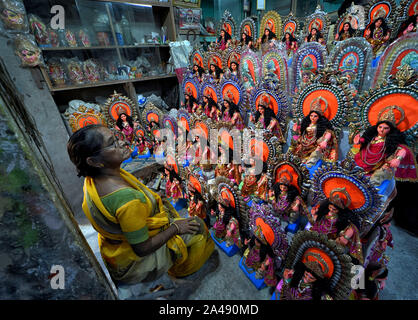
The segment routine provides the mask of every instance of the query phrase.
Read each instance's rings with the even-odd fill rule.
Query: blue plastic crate
[[[258,290],[260,290],[266,286],[264,279],[257,279],[255,276],[256,272],[246,266],[244,260],[245,258],[243,257],[240,259],[239,266],[243,272],[244,272],[247,277],[254,285]]]
[[[210,233],[212,238],[217,246],[229,257],[231,257],[235,255],[239,250],[239,249],[235,244],[231,246],[226,246],[226,241],[220,241],[215,237],[213,229]]]
[[[280,300],[280,293],[277,293],[277,296],[276,293],[277,292],[274,292],[270,300]]]
[[[176,211],[179,211],[185,208],[186,206],[187,208],[187,201],[183,198],[177,200],[177,203],[174,204],[173,201],[170,201],[171,205],[172,204]]]

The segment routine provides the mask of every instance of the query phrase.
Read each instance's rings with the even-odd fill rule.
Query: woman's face
[[[210,65],[210,70],[213,72],[215,72],[215,67],[212,63],[212,65]]]
[[[221,214],[224,214],[225,212],[225,211],[224,207],[220,204],[218,204],[218,209]]]
[[[203,101],[205,104],[208,103],[208,98],[204,96],[203,99]]]
[[[193,69],[196,73],[198,70],[198,66],[196,65],[195,66],[194,64]]]
[[[304,272],[303,281],[306,283],[312,283],[316,281],[316,279],[310,272],[306,271]]]
[[[237,66],[236,63],[232,62],[231,64],[231,68],[234,72],[235,71],[237,70]]]
[[[375,24],[376,27],[380,27],[382,24],[382,20],[380,19],[378,19]]]
[[[269,36],[270,32],[270,30],[266,29],[265,28],[264,35]]]
[[[258,110],[262,116],[263,114],[264,116],[265,111],[264,107],[261,105],[258,106]]]
[[[225,35],[225,33],[222,29],[220,33],[221,37],[224,37]]]
[[[312,112],[310,116],[310,119],[312,124],[316,124],[319,118],[318,114],[316,112]]]
[[[101,163],[103,163],[106,168],[115,168],[120,166],[122,162],[130,157],[130,151],[126,142],[120,140],[115,136],[111,130],[105,127],[102,127],[97,129],[103,138],[102,148],[98,153],[101,159]]]
[[[380,137],[385,137],[390,131],[390,126],[385,123],[381,123],[377,128],[379,138]]]
[[[303,77],[303,79],[302,79],[304,83],[307,83],[309,79],[309,76],[306,74],[304,74]]]
[[[126,121],[127,118],[125,114],[122,114],[121,116],[121,120],[124,121]]]
[[[280,186],[280,191],[285,192],[289,191],[288,190],[288,187],[286,185],[282,184]]]
[[[350,26],[348,23],[345,23],[343,27],[344,32],[345,31],[348,31]]]
[[[329,213],[332,214],[338,214],[339,211],[337,207],[331,204],[329,204],[328,209],[329,209]]]
[[[225,99],[223,103],[225,107],[225,108],[229,108],[230,106],[229,102],[226,100]]]
[[[317,33],[317,30],[314,28],[311,29],[311,34],[314,35],[318,34]]]
[[[246,34],[244,33],[242,33],[242,38],[241,36],[242,40],[246,40]]]

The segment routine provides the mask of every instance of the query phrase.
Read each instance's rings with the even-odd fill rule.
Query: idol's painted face
[[[303,281],[306,283],[312,283],[316,281],[316,279],[310,272],[306,271],[304,272]]]
[[[316,124],[319,118],[318,114],[316,112],[312,112],[310,116],[310,119],[312,124]]]
[[[126,121],[127,117],[126,119],[126,115],[122,114],[121,116],[121,120],[124,121]]]
[[[380,27],[382,24],[382,20],[380,19],[376,21],[375,25],[376,27]]]
[[[313,35],[316,35],[317,31],[314,27],[311,31],[312,36]]]
[[[225,211],[224,207],[220,204],[218,204],[218,208],[220,213],[223,214],[225,213]]]
[[[280,190],[283,192],[287,192],[288,191],[288,187],[286,185],[282,184],[280,186]]]
[[[382,123],[377,127],[378,135],[381,137],[385,137],[390,131],[390,127],[386,123]]]
[[[347,22],[346,24],[344,24],[343,30],[346,31],[348,31],[350,26]]]
[[[338,214],[339,211],[338,208],[331,204],[329,204],[328,209],[329,209],[329,213],[334,214]]]

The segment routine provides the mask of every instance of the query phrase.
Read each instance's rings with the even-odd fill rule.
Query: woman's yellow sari
[[[171,222],[177,219],[181,219],[179,215],[168,201],[162,200],[160,196],[150,190],[132,175],[121,169],[121,176],[132,188],[123,188],[100,198],[96,189],[93,178],[87,176],[84,183],[84,193],[83,210],[94,228],[99,233],[98,238],[101,255],[113,279],[125,283],[134,283],[142,281],[152,281],[168,271],[171,276],[182,277],[198,271],[214,250],[214,244],[204,223],[201,219],[197,219],[201,226],[200,231],[194,235],[177,235],[173,237],[164,245],[153,253],[145,257],[138,257],[134,252],[131,246],[142,242],[168,228]]]

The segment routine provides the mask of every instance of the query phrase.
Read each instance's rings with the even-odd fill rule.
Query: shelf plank
[[[137,44],[139,45],[134,45],[114,46],[101,46],[81,47],[61,47],[45,48],[41,48],[43,52],[44,51],[61,51],[82,50],[94,50],[113,49],[117,49],[134,48],[155,47],[169,47],[169,45],[167,44]]]
[[[102,0],[100,1],[111,2],[127,3],[134,4],[145,5],[149,5],[157,7],[171,7],[171,1],[165,2],[154,1],[140,0],[141,1],[135,0]]]
[[[56,92],[72,90],[83,89],[95,87],[108,86],[119,84],[138,82],[156,80],[168,78],[177,77],[178,76],[174,73],[175,74],[169,74],[165,75],[144,77],[136,79],[115,80],[107,81],[102,81],[95,83],[90,83],[78,85],[72,85],[60,87],[55,87],[51,88],[51,92]]]

